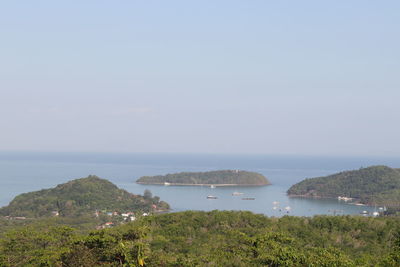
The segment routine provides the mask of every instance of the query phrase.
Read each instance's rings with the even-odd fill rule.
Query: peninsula
[[[271,184],[266,177],[259,173],[237,170],[218,170],[220,171],[197,172],[184,172],[164,175],[152,176],[144,176],[138,179],[135,183],[142,184],[169,185],[192,186],[262,186]]]
[[[165,202],[160,200],[157,196],[153,197],[150,191],[146,190],[144,195],[136,195],[119,188],[115,185],[107,180],[92,175],[85,178],[76,179],[63,184],[58,185],[54,188],[47,189],[18,195],[12,200],[8,206],[0,208],[0,215],[11,217],[27,217],[31,218],[48,217],[54,217],[54,216],[75,218],[80,216],[111,212],[147,212],[161,210],[169,210],[169,205]]]
[[[371,205],[384,205],[388,207],[400,207],[400,170],[384,166],[372,166],[367,168],[362,168],[358,170],[348,171],[342,172],[324,177],[320,177],[302,180],[303,181],[292,186],[287,192],[289,196],[293,196],[321,198],[335,198],[349,200],[356,203]]]

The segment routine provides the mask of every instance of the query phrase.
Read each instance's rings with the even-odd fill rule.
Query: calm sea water
[[[310,216],[318,214],[359,214],[362,210],[373,211],[375,207],[356,206],[328,199],[315,199],[289,198],[285,192],[293,184],[307,178],[327,175],[340,171],[375,165],[387,165],[393,167],[400,167],[400,158],[350,158],[328,157],[275,156],[257,155],[209,155],[147,154],[45,153],[0,152],[0,206],[6,205],[18,194],[51,187],[78,178],[93,174],[107,179],[132,193],[140,194],[147,189],[169,203],[174,211],[195,210],[247,210],[272,216],[281,216],[286,214],[300,216]],[[164,174],[185,171],[207,171],[222,169],[236,169],[260,172],[271,181],[272,185],[263,187],[218,187],[214,189],[206,187],[138,185],[134,181],[144,175],[151,175]],[[244,196],[231,196],[234,191],[243,192]],[[214,200],[206,199],[206,195],[213,195],[219,198]],[[242,197],[252,197],[256,200],[242,200]],[[289,214],[284,208],[290,207]],[[273,202],[280,202],[274,206]]]

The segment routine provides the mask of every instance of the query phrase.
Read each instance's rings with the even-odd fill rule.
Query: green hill
[[[58,212],[60,216],[75,216],[93,214],[96,210],[125,212],[126,211],[150,211],[154,205],[161,209],[168,209],[168,204],[162,201],[160,202],[158,197],[152,197],[150,191],[144,196],[132,194],[124,190],[120,189],[115,185],[108,181],[95,176],[87,176],[89,177],[74,180],[59,185],[54,188],[21,194],[14,198],[9,205],[0,209],[0,215],[7,216],[17,216],[36,217],[51,216]]]
[[[245,171],[231,170],[219,170],[221,171],[197,172],[184,172],[172,174],[153,176],[145,176],[140,178],[135,182],[142,184],[162,184],[169,183],[172,185],[225,185],[258,186],[267,185],[271,183],[262,175],[258,173]]]
[[[366,168],[362,168],[358,170],[343,172],[324,177],[306,179],[292,186],[287,192],[290,195],[310,197],[319,197],[336,198],[339,196],[343,196],[352,198],[356,201],[367,204],[373,204],[391,206],[393,207],[400,206],[400,171],[386,166],[373,166]]]

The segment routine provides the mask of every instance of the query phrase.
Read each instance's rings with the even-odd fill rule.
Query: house
[[[57,211],[52,211],[52,216],[59,216],[59,212]]]

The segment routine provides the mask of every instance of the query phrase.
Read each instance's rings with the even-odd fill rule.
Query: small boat
[[[338,199],[339,201],[342,200],[346,202],[353,200],[353,198],[343,196],[342,198],[342,196],[338,196]]]
[[[235,192],[232,193],[232,196],[239,196],[244,194],[245,193],[235,191]]]
[[[217,199],[217,197],[215,196],[209,195],[205,198],[210,199]]]
[[[255,198],[251,197],[245,197],[247,198],[242,198],[242,200],[255,200]]]
[[[209,187],[213,189],[217,187],[215,185],[211,185],[211,186]]]
[[[168,182],[164,182],[164,186],[169,186],[171,184]]]

